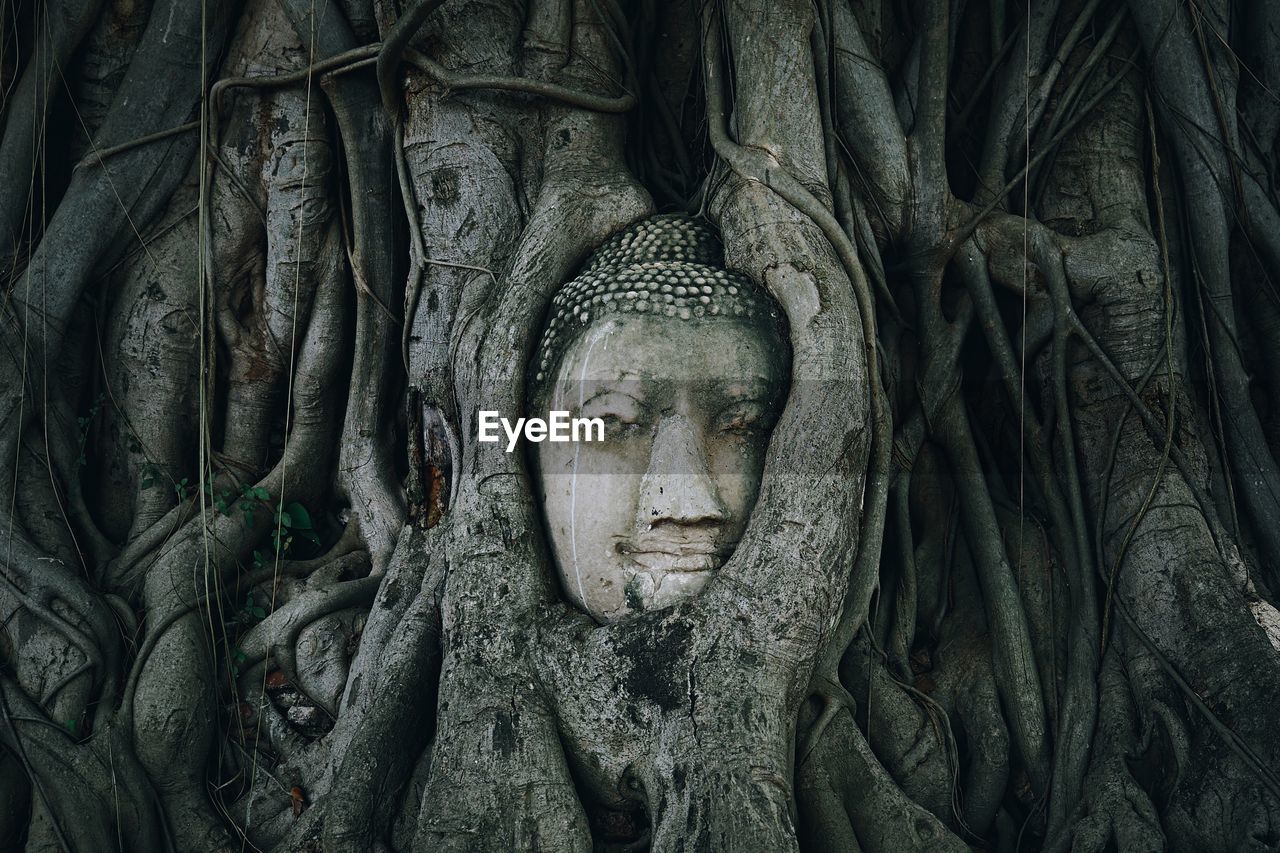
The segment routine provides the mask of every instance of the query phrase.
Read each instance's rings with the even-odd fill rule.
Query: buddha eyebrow
[[[748,379],[722,385],[725,395],[737,399],[762,399],[770,397],[771,383],[764,379]]]
[[[579,403],[579,408],[584,407],[603,396],[614,394],[626,397],[630,399],[639,405],[644,406],[648,405],[643,399],[625,391],[613,387],[605,386],[597,389]]]

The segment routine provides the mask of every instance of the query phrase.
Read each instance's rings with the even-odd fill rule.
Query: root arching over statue
[[[1280,13],[1276,4],[1134,0],[717,2],[260,0],[49,3],[8,8],[0,43],[1,471],[10,494],[0,514],[0,849],[95,850],[1266,850],[1280,842],[1277,711],[1280,706],[1280,337],[1277,137],[1280,126]],[[476,440],[478,413],[555,409],[603,416],[606,442],[506,447]]]

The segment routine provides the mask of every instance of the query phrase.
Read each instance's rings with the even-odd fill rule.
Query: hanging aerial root
[[[992,648],[995,677],[1017,747],[1029,770],[1034,790],[1040,794],[1046,789],[1050,764],[1050,754],[1043,695],[1024,606],[1004,547],[1002,534],[974,445],[968,415],[955,396],[935,433],[946,449],[956,484],[961,517],[982,591],[983,604],[993,638]]]
[[[401,536],[380,597],[385,607],[375,606],[362,638],[361,657],[353,664],[350,685],[336,727],[330,737],[343,746],[334,763],[334,778],[342,780],[326,798],[323,835],[326,851],[357,850],[369,838],[388,838],[395,806],[385,792],[401,789],[435,727],[435,700],[441,660],[439,611],[447,565],[447,534],[410,525]],[[392,600],[389,587],[401,584],[397,602]],[[365,643],[380,641],[366,652]]]
[[[399,111],[390,116],[377,108],[377,87],[365,74],[322,78],[322,84],[332,106],[343,145],[350,200],[350,240],[345,248],[357,293],[354,355],[339,460],[339,486],[351,503],[351,512],[372,555],[374,575],[382,575],[408,511],[395,472],[392,414],[395,408],[386,404],[393,378],[395,326],[399,321],[387,307],[394,303],[396,238],[386,213],[395,204],[388,151],[400,136]],[[335,3],[326,1],[321,8],[322,21],[317,24],[315,3],[290,2],[285,8],[298,35],[321,60],[355,50],[356,41]],[[406,211],[412,206],[412,196],[405,196]]]
[[[741,146],[730,140],[727,130],[728,114],[724,98],[722,78],[724,60],[720,37],[720,27],[713,4],[707,4],[703,19],[705,75],[708,110],[708,128],[713,148],[741,178],[767,186],[818,226],[831,245],[852,285],[858,308],[869,383],[871,407],[871,459],[858,544],[858,555],[852,568],[843,611],[814,671],[829,679],[836,673],[841,655],[864,620],[876,585],[887,503],[892,440],[890,416],[880,374],[874,299],[855,249],[828,208],[763,150]]]
[[[574,108],[604,113],[625,113],[635,106],[635,95],[628,93],[614,97],[596,95],[555,83],[507,75],[458,74],[450,71],[415,49],[406,47],[403,54],[405,60],[437,83],[445,93],[479,90],[501,91],[538,97]],[[282,88],[304,84],[309,77],[333,74],[347,74],[376,64],[383,43],[378,42],[359,47],[314,63],[303,69],[279,75],[225,78],[214,84],[210,97],[215,110],[221,110],[223,93],[234,88]]]
[[[808,761],[822,768],[844,809],[861,849],[870,853],[896,853],[907,850],[948,851],[952,853],[967,853],[970,848],[935,816],[906,796],[877,759],[850,715],[837,713],[826,728],[826,735]],[[815,771],[800,769],[801,779],[810,778]],[[835,816],[826,815],[825,819],[830,822]]]

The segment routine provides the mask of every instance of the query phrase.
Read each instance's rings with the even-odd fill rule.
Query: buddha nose
[[[686,418],[677,415],[664,418],[659,423],[652,447],[648,467],[642,478],[638,506],[640,527],[652,527],[664,521],[681,524],[720,523],[728,519],[728,514],[709,472],[707,456],[702,442]]]

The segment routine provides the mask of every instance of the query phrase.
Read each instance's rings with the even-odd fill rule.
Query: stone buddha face
[[[789,351],[780,310],[764,290],[744,276],[724,270],[719,242],[706,223],[681,217],[655,217],[617,235],[598,250],[579,277],[560,290],[539,350],[528,415],[546,418],[549,410],[605,421],[604,441],[535,444],[534,458],[551,547],[564,595],[601,623],[670,605],[697,593],[733,552],[755,503],[770,433],[781,409],[789,373]]]

